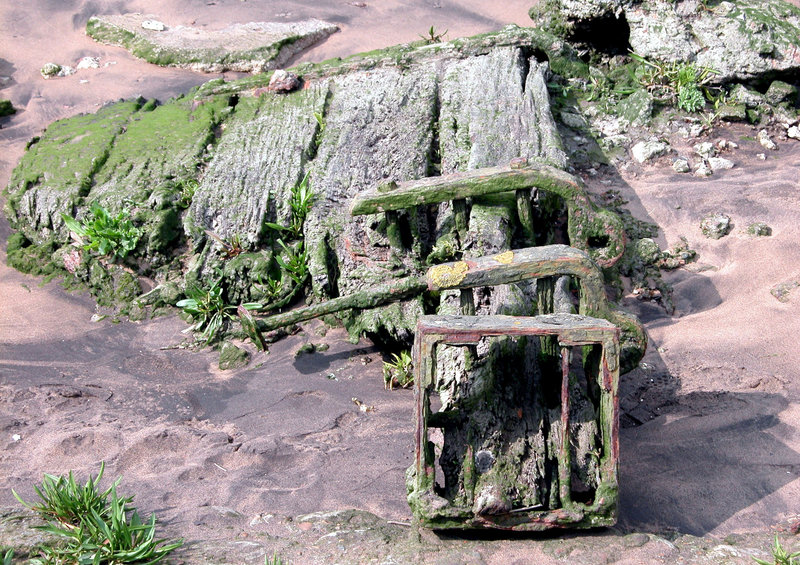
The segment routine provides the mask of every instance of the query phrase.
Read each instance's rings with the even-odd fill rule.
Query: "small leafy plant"
[[[119,481],[115,482],[107,490],[100,492],[97,487],[104,472],[104,462],[96,478],[89,477],[86,484],[82,486],[76,482],[71,471],[67,477],[45,474],[41,486],[33,486],[41,502],[37,504],[29,504],[22,500],[16,492],[12,492],[19,502],[49,521],[54,521],[65,525],[77,523],[82,516],[88,515],[95,511],[101,511],[107,507],[109,495],[117,485]]]
[[[772,550],[773,557],[773,561],[771,562],[759,559],[754,557],[754,561],[760,565],[800,565],[800,551],[794,552],[790,554],[783,548],[776,533]]]
[[[199,332],[205,346],[214,340],[224,325],[226,320],[236,320],[236,306],[227,305],[223,297],[223,291],[220,278],[207,289],[192,287],[186,290],[187,298],[178,301],[175,305],[192,317],[194,323],[187,331]],[[247,310],[257,310],[263,306],[259,303],[247,303],[240,305]]]
[[[313,115],[318,125],[317,130],[314,141],[315,147],[317,148],[321,145],[324,132],[326,128],[326,122],[322,113],[314,112]]]
[[[444,38],[448,32],[448,30],[438,34],[434,26],[431,26],[425,35],[421,35],[419,36],[429,44],[438,43],[443,42]]]
[[[383,363],[383,373],[386,390],[392,390],[395,386],[403,388],[408,388],[413,384],[414,380],[412,369],[413,364],[411,355],[409,351],[404,351],[397,354],[393,354],[390,361]]]
[[[4,552],[1,548],[0,551],[1,555],[2,553],[2,564],[5,565],[11,565],[12,563],[14,553],[13,549],[10,548]]]
[[[285,565],[284,562],[280,556],[279,557],[275,551],[272,556],[273,557],[265,556],[265,565]]]
[[[292,188],[290,200],[291,215],[289,227],[269,222],[265,223],[266,226],[274,230],[288,232],[292,239],[301,238],[304,222],[313,203],[314,199],[314,195],[309,185],[310,172],[306,174],[300,182]]]
[[[167,541],[155,538],[155,514],[146,522],[142,522],[137,510],[130,505],[133,497],[120,497],[116,490],[121,479],[117,479],[107,490],[101,492],[97,487],[104,471],[104,464],[95,479],[89,478],[85,485],[78,485],[70,471],[67,477],[45,474],[41,485],[34,488],[41,502],[33,504],[25,502],[14,491],[14,496],[24,505],[40,515],[48,524],[39,528],[63,538],[64,543],[54,547],[45,546],[40,549],[40,556],[29,561],[34,565],[85,564],[89,565],[154,564],[159,562],[171,552],[182,545],[182,540]]]
[[[718,74],[716,70],[706,67],[698,67],[692,63],[680,62],[666,62],[648,59],[632,51],[629,56],[640,64],[636,71],[636,77],[640,85],[660,95],[665,95],[675,100],[678,108],[691,112],[699,112],[705,105],[705,97],[700,88],[708,83],[713,75]]]
[[[193,199],[195,193],[199,185],[198,181],[195,179],[187,179],[181,181],[178,185],[180,190],[178,202],[177,203],[180,208],[185,209],[189,207]]]
[[[223,259],[230,259],[239,255],[245,251],[239,235],[235,234],[227,241],[217,235],[209,230],[205,230],[206,234],[220,244],[224,250]]]
[[[95,251],[102,256],[109,256],[113,260],[122,259],[130,252],[134,250],[141,235],[141,230],[133,225],[129,217],[129,212],[123,209],[116,216],[112,216],[105,208],[95,201],[90,208],[91,216],[79,222],[74,218],[62,213],[62,219],[79,244],[83,245],[84,249]]]
[[[293,249],[278,238],[278,243],[284,251],[283,256],[276,254],[276,260],[281,267],[298,287],[303,286],[309,274],[307,262],[308,262],[308,256],[307,251],[304,247],[303,242],[298,242],[296,251]]]

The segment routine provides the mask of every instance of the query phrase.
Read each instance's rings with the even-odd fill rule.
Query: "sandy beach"
[[[263,563],[264,548],[280,547],[295,556],[309,529],[286,517],[355,508],[395,522],[410,521],[403,476],[413,457],[413,398],[410,390],[384,391],[381,354],[370,342],[349,343],[343,329],[327,329],[319,322],[304,324],[302,333],[274,344],[269,355],[255,353],[247,368],[220,372],[215,352],[171,348],[183,341],[186,324],[175,316],[139,323],[92,319],[97,310],[91,298],[10,269],[5,263],[5,242],[11,230],[3,217],[0,230],[0,507],[17,506],[11,488],[30,499],[42,473],[96,473],[104,460],[108,477],[123,476],[123,492],[135,493],[138,508],[157,513],[169,536],[216,542],[220,556],[228,551],[232,563]],[[706,179],[675,173],[671,166],[675,153],[641,165],[632,161],[591,174],[579,170],[595,195],[618,190],[635,217],[658,225],[662,250],[685,238],[699,260],[664,276],[674,289],[675,312],[669,315],[657,304],[626,296],[622,305],[641,316],[651,341],[641,366],[621,379],[621,517],[619,526],[604,535],[677,533],[720,540],[756,532],[766,540],[800,520],[800,351],[794,341],[800,333],[800,223],[800,142],[772,130],[779,149],[769,152],[759,145],[751,125],[720,126],[701,141],[733,140],[738,146],[725,154],[736,166]],[[212,29],[246,21],[293,21],[313,17],[338,24],[340,31],[292,61],[316,61],[415,40],[431,26],[451,38],[496,30],[509,23],[529,25],[530,0],[493,3],[478,0],[286,1],[231,0],[170,2],[140,1],[35,0],[0,5],[0,78],[0,98],[10,99],[19,112],[0,120],[0,184],[5,186],[28,141],[54,120],[95,110],[110,101],[140,96],[165,100],[216,77],[237,78],[235,74],[209,75],[148,65],[119,48],[95,43],[82,32],[89,16],[100,13],[150,12],[166,23]],[[544,546],[513,539],[475,547],[483,563],[557,563],[563,560]],[[613,561],[601,561],[602,552],[572,554],[573,562],[672,563],[678,554],[654,542],[621,550]],[[44,80],[38,70],[47,62],[74,65],[85,55],[99,58],[100,68],[81,70],[68,77]],[[734,227],[729,236],[716,240],[705,238],[698,225],[712,211],[730,214]],[[690,155],[697,140],[676,135],[670,141],[677,154]],[[773,232],[764,238],[746,234],[747,225],[765,221]],[[326,352],[295,356],[304,343],[329,344]],[[197,545],[183,559],[199,564],[204,546]],[[350,562],[333,546],[318,553]],[[603,545],[593,532],[584,543]],[[352,398],[376,409],[362,411]]]

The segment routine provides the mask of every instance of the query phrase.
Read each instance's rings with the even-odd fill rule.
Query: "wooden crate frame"
[[[494,316],[423,316],[418,323],[413,352],[415,372],[415,461],[410,470],[408,484],[409,502],[418,525],[437,529],[456,528],[485,528],[532,531],[563,527],[584,528],[614,525],[617,518],[618,492],[618,435],[619,407],[617,394],[619,378],[619,329],[606,320],[571,314],[551,314],[532,317]],[[431,418],[430,394],[436,386],[436,348],[440,345],[474,345],[482,338],[494,336],[554,336],[561,348],[561,430],[569,430],[569,347],[599,345],[602,349],[597,380],[599,386],[598,421],[602,450],[599,467],[600,475],[592,504],[571,501],[570,434],[563,434],[558,459],[559,493],[561,508],[519,508],[505,514],[487,516],[475,515],[470,507],[456,506],[434,492],[436,483],[434,454],[428,447],[428,430]]]

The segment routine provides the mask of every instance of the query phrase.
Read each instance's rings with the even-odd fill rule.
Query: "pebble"
[[[144,20],[141,25],[143,29],[146,29],[154,31],[162,31],[165,29],[165,25],[161,22],[156,20]]]
[[[760,130],[757,135],[759,143],[766,149],[771,150],[777,150],[778,148],[774,141],[769,137],[767,130]]]
[[[787,133],[787,137],[795,139],[800,140],[800,127],[796,126],[792,126],[788,128]]]
[[[719,239],[729,233],[731,226],[731,219],[728,215],[720,213],[714,213],[706,216],[701,222],[701,231],[706,237],[714,239]]]
[[[722,170],[730,169],[734,167],[734,162],[728,159],[720,157],[712,157],[708,159],[708,163],[712,171],[715,172]]]
[[[281,69],[277,69],[273,74],[267,87],[269,91],[280,93],[287,93],[292,91],[299,87],[300,83],[298,76]]]
[[[672,166],[673,170],[677,173],[686,173],[690,172],[690,164],[687,158],[679,158],[674,161]]]
[[[635,144],[631,149],[632,155],[637,162],[642,163],[646,161],[659,156],[665,153],[669,147],[666,143],[658,141],[647,141]]]
[[[700,177],[708,177],[712,175],[713,171],[706,162],[701,162],[695,171],[695,176]]]
[[[691,137],[695,138],[699,137],[703,134],[704,130],[703,126],[699,124],[696,124],[691,126],[689,132]]]
[[[77,65],[77,69],[86,69],[95,68],[93,69],[99,68],[99,58],[87,56],[82,58]]]
[[[716,155],[716,149],[711,142],[705,142],[694,145],[694,149],[697,154],[704,159],[708,159]]]

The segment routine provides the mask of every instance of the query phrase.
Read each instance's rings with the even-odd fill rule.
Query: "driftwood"
[[[423,316],[418,323],[414,346],[416,419],[415,463],[407,476],[410,502],[417,523],[434,528],[493,528],[517,530],[542,530],[554,527],[594,527],[613,524],[616,519],[618,476],[618,412],[617,393],[619,370],[617,359],[619,329],[605,320],[570,314],[555,314],[530,317],[496,316]],[[553,338],[559,349],[553,359],[555,367],[515,368],[502,361],[480,383],[462,383],[462,395],[435,411],[429,398],[438,391],[437,348],[472,345],[491,337]],[[437,429],[441,444],[436,450],[428,429]],[[504,347],[499,344],[494,353],[501,356]]]
[[[397,183],[393,181],[380,184],[374,189],[363,192],[356,197],[351,207],[351,215],[359,215],[411,208],[418,205],[429,204],[536,187],[568,197],[582,190],[582,185],[576,177],[557,168],[545,165],[530,164],[525,161],[505,166],[490,167]]]
[[[624,342],[632,343],[633,348],[644,349],[646,338],[640,325],[612,308],[606,298],[601,271],[585,252],[565,245],[550,245],[512,250],[485,257],[440,264],[429,268],[424,277],[406,277],[384,285],[288,312],[254,320],[243,325],[248,331],[263,332],[353,308],[372,308],[386,303],[404,299],[428,291],[439,291],[453,289],[466,289],[519,282],[524,280],[569,275],[576,277],[580,282],[580,314],[605,319],[622,328]]]
[[[556,194],[565,200],[568,212],[568,232],[572,246],[588,252],[601,267],[611,266],[622,256],[625,246],[624,225],[614,213],[597,207],[590,201],[581,179],[555,167],[529,162],[521,157],[504,166],[491,167],[402,182],[389,181],[361,193],[354,200],[350,209],[352,216],[385,212],[390,223],[396,211],[422,205],[453,201],[456,214],[462,209],[466,198],[513,191],[516,195],[518,216],[527,239],[532,245],[535,232],[531,210],[531,190],[536,189]],[[460,222],[457,214],[456,221],[464,225],[458,228],[459,237],[463,237],[465,231],[465,219]]]

